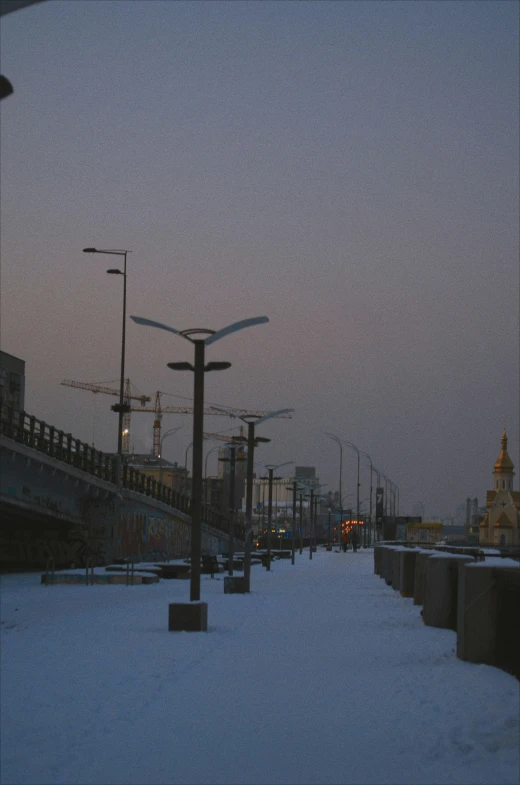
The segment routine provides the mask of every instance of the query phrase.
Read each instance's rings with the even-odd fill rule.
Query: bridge
[[[0,569],[42,569],[50,558],[54,559],[56,568],[85,566],[89,561],[102,565],[118,559],[150,560],[185,557],[190,553],[191,533],[190,498],[125,464],[119,474],[119,456],[102,452],[26,412],[0,402]],[[203,504],[202,553],[227,552],[229,518]],[[236,548],[243,547],[243,527],[236,525]]]

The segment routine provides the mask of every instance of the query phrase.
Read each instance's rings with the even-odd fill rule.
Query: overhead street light
[[[270,571],[271,553],[272,515],[272,502],[273,480],[273,475],[274,471],[284,466],[293,464],[295,461],[289,461],[278,465],[266,465],[265,467],[268,472],[268,508],[267,541],[267,563],[266,565],[267,571]]]
[[[343,450],[343,446],[341,441],[338,436],[329,432],[324,432],[326,436],[336,442],[339,448],[340,453],[339,470],[339,490],[340,512],[340,522],[338,538],[338,547],[340,553],[341,551],[341,538],[340,540],[342,517],[343,512],[342,501],[342,472]]]
[[[162,468],[163,470],[162,453],[163,453],[162,446],[164,441],[168,436],[172,435],[184,427],[182,425],[177,427],[170,429],[164,433],[160,441],[159,458],[159,483],[162,484]]]
[[[246,423],[248,427],[247,446],[248,455],[247,460],[246,491],[245,549],[244,560],[244,580],[246,593],[250,591],[250,574],[252,542],[252,500],[253,478],[254,449],[257,444],[261,442],[267,442],[271,441],[262,437],[255,437],[255,427],[270,419],[284,414],[294,412],[292,408],[278,410],[270,413],[259,418],[254,418],[238,415],[231,410],[214,405],[210,408],[224,412]]]
[[[236,449],[246,441],[245,437],[239,435],[231,437],[231,441],[223,440],[229,452],[229,457],[221,457],[218,461],[230,463],[229,482],[228,524],[228,576],[233,577],[234,545],[236,506],[235,481],[236,463],[245,460],[243,457],[236,457]]]
[[[5,15],[42,1],[43,0],[1,0],[0,5],[0,17]],[[0,74],[0,101],[13,93],[13,88],[11,82],[4,76]]]
[[[118,413],[118,444],[117,449],[119,461],[118,481],[120,482],[123,445],[123,422],[124,414],[130,411],[130,405],[124,401],[125,350],[126,318],[127,276],[127,254],[131,252],[127,250],[109,249],[99,249],[92,247],[83,248],[83,253],[113,255],[120,256],[124,258],[123,270],[112,268],[106,271],[108,274],[119,275],[123,275],[123,304],[122,327],[121,357],[119,403],[112,406],[112,410]]]
[[[191,558],[190,601],[200,602],[201,545],[203,461],[204,372],[223,370],[230,367],[230,363],[222,362],[211,362],[205,365],[205,351],[206,347],[226,336],[244,328],[268,322],[268,317],[264,316],[249,318],[231,324],[217,331],[201,328],[191,328],[182,331],[168,325],[142,317],[132,316],[132,320],[140,325],[154,327],[180,336],[194,345],[194,363],[167,363],[172,370],[191,370],[194,374],[193,440],[192,487],[192,513]]]
[[[372,460],[370,456],[367,452],[361,451],[361,454],[368,458],[370,466],[370,496],[369,494],[370,502],[369,516],[368,539],[368,547],[371,543],[372,517],[372,505],[373,483],[372,479],[373,471],[373,465]]]
[[[312,485],[307,486],[307,490],[311,494],[306,498],[310,498],[309,535],[309,559],[312,560],[313,556],[313,550],[314,546],[313,542],[316,538],[316,515],[315,502],[320,496],[319,491],[328,484],[321,484],[319,485]]]

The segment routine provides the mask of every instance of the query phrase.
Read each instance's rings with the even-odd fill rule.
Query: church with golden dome
[[[493,490],[488,490],[486,499],[487,513],[480,526],[479,543],[482,545],[497,546],[519,545],[520,516],[520,492],[513,489],[514,466],[507,450],[508,437],[504,428],[501,440],[501,451],[494,465],[493,480]]]

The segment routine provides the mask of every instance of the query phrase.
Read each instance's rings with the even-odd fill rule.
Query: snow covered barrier
[[[416,558],[415,567],[414,590],[414,605],[423,605],[426,590],[427,568],[427,559],[435,552],[432,550],[420,550]]]
[[[415,572],[415,565],[417,554],[419,553],[419,549],[413,548],[403,548],[400,553],[400,583],[399,588],[401,596],[413,598],[414,594]]]
[[[373,555],[374,559],[374,574],[381,575],[382,567],[383,550],[384,546],[380,543],[376,543],[374,547]]]
[[[382,550],[383,550],[381,567],[381,571],[380,575],[385,581],[387,585],[391,585],[393,577],[393,552],[398,546],[385,545]]]
[[[398,547],[393,549],[391,558],[392,564],[392,578],[391,585],[394,590],[399,591],[400,589],[400,579],[401,557],[402,552],[408,550],[404,547]]]
[[[168,626],[169,631],[187,631],[192,632],[203,631],[207,631],[207,603],[203,602],[192,602],[188,603],[169,603]]]
[[[457,612],[457,656],[461,659],[475,663],[483,663],[496,666],[520,678],[520,627],[518,623],[518,610],[520,603],[520,563],[510,559],[492,560],[462,565],[459,581]]]
[[[435,553],[428,558],[426,564],[427,573],[424,600],[423,620],[429,626],[451,629],[457,631],[457,604],[459,565],[469,562],[474,562],[474,557],[449,553]]]
[[[224,593],[227,594],[243,593],[247,593],[247,583],[246,579],[242,576],[228,576],[224,578]]]

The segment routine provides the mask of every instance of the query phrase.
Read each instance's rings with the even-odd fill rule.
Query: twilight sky
[[[506,423],[511,457],[519,470],[519,8],[517,2],[327,2],[191,2],[51,0],[3,17],[1,24],[2,71],[16,92],[2,102],[1,169],[1,347],[26,361],[26,410],[104,450],[116,449],[118,419],[109,409],[116,399],[60,386],[62,378],[118,384],[123,280],[105,273],[118,259],[80,253],[84,246],[128,249],[128,313],[156,319],[181,329],[199,326],[217,329],[247,316],[268,315],[270,323],[237,333],[208,348],[207,359],[232,361],[231,370],[206,376],[206,401],[254,409],[295,408],[293,419],[268,422],[257,431],[273,441],[255,454],[258,462],[311,464],[331,490],[338,487],[339,449],[321,433],[326,429],[368,451],[375,465],[399,486],[402,515],[423,500],[427,515],[449,515],[469,495],[483,504]],[[156,390],[192,397],[192,375],[170,372],[166,362],[193,359],[187,341],[127,322],[127,373],[137,391],[153,396]],[[185,426],[164,443],[164,457],[182,463],[191,437],[190,415],[167,415],[162,429]],[[135,414],[131,442],[139,453],[151,450],[153,415]],[[356,453],[345,447],[343,493],[355,492]],[[229,431],[237,421],[208,416],[206,431]],[[361,497],[368,497],[368,473],[363,468]],[[166,406],[183,400],[163,397]]]

